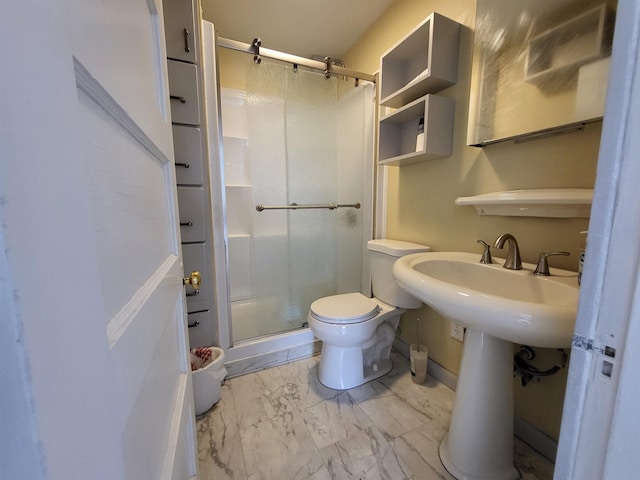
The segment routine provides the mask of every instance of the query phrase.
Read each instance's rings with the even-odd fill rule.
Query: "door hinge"
[[[603,347],[599,345],[592,339],[577,335],[573,335],[572,348],[578,349],[598,355],[608,357],[602,360],[601,374],[610,378],[612,375],[614,364],[614,360],[616,356],[616,348],[612,346],[606,345]]]

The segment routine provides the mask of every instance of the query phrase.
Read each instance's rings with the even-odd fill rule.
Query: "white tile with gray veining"
[[[225,366],[230,377],[234,377],[266,369],[269,369],[284,364],[288,361],[288,352],[285,350],[281,350],[263,355],[259,355],[226,363]]]
[[[432,420],[403,435],[392,440],[391,444],[394,450],[412,472],[421,472],[422,478],[453,480],[454,478],[448,473],[440,462],[438,450],[440,442],[446,432],[436,420]]]
[[[240,427],[250,425],[283,414],[292,409],[290,391],[284,380],[279,374],[277,368],[272,368],[228,380],[230,385],[239,425]]]
[[[385,434],[394,438],[404,434],[428,422],[430,418],[417,408],[411,405],[403,398],[394,395],[366,400],[359,403],[360,407],[369,417],[376,426]]]
[[[221,400],[210,410],[196,420],[199,469],[199,478],[207,479],[220,478],[238,480],[246,480],[247,477],[238,424],[230,387],[227,381],[222,388]]]
[[[438,447],[447,430],[455,395],[449,388],[430,377],[423,386],[412,382],[407,359],[394,352],[392,356],[394,368],[384,377],[348,391],[335,391],[324,386],[317,380],[318,357],[311,357],[228,380],[223,388],[221,401],[197,421],[200,480],[319,480],[338,479],[449,480],[454,479],[439,462]],[[553,476],[553,464],[516,438],[515,447],[515,462],[524,480],[550,480]]]
[[[326,468],[299,411],[294,410],[251,425],[241,427],[240,432],[247,471],[249,480],[294,479],[323,478],[323,472],[326,472]]]
[[[350,396],[347,392],[342,392],[336,397],[323,401],[305,409],[303,413],[305,422],[317,447],[322,448],[344,439],[352,435],[360,432],[372,425],[371,420]]]
[[[319,353],[321,349],[321,343],[318,339],[314,341],[295,347],[289,349],[276,351],[228,362],[225,365],[230,378],[282,365],[315,355]]]
[[[379,479],[400,480],[412,478],[412,474],[393,449],[385,437],[377,428],[373,426],[369,428],[324,448],[321,452],[332,478],[339,479]]]
[[[301,410],[314,406],[323,401],[336,398],[341,392],[329,388],[322,385],[318,379],[318,361],[319,357],[315,356],[307,359],[294,362],[281,366],[278,369],[282,377],[291,390],[292,394],[296,396],[296,405]]]

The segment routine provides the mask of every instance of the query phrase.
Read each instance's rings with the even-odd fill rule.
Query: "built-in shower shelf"
[[[589,218],[593,194],[593,189],[565,188],[567,189],[537,189],[502,191],[489,193],[466,197],[460,197],[455,200],[455,205],[473,205],[479,215],[519,216],[561,218]]]

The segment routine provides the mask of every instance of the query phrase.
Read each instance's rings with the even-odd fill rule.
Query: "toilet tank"
[[[396,260],[401,257],[409,254],[430,251],[431,247],[413,243],[388,239],[369,240],[367,246],[369,253],[370,270],[371,274],[373,295],[377,298],[390,305],[398,307],[411,309],[420,307],[422,302],[400,288],[392,274],[392,267]]]

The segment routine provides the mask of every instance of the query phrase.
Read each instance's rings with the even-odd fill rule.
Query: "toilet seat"
[[[367,297],[360,293],[349,293],[324,297],[313,302],[310,307],[310,314],[317,320],[325,323],[336,324],[350,324],[363,322],[373,318],[380,312],[380,307],[374,299]]]

